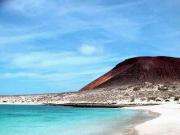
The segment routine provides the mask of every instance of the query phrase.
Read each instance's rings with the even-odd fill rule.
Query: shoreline
[[[39,103],[0,103],[0,105],[43,105],[45,104]]]
[[[137,111],[138,114],[132,119],[130,123],[124,131],[119,134],[120,135],[139,135],[136,129],[135,128],[136,126],[151,120],[155,119],[161,115],[159,113],[148,110],[140,109],[133,109],[136,107],[142,107],[140,106],[134,106],[132,107],[123,107],[122,109],[132,110]],[[113,133],[112,135],[114,135]],[[116,133],[115,135],[117,135]]]
[[[138,110],[140,115],[135,118],[133,124],[129,129],[129,131],[124,135],[139,135],[138,131],[134,128],[138,125],[140,125],[148,121],[150,121],[159,117],[161,115],[159,113],[150,111],[151,110],[144,110],[136,109]]]
[[[126,102],[128,103],[111,104],[107,103],[46,103],[38,102],[40,103],[36,102],[17,102],[11,103],[13,102],[0,102],[0,105],[38,105],[53,106],[67,106],[81,108],[121,108],[132,107],[147,106],[157,105],[162,104],[157,102],[155,103],[156,102],[152,103],[135,103],[137,102],[132,103]]]
[[[158,105],[152,106],[144,106],[128,107],[124,107],[127,109],[132,109],[146,111],[150,111],[153,113],[159,114],[159,116],[157,117],[146,121],[135,125],[133,128],[134,132],[135,135],[179,135],[180,133],[180,126],[177,125],[180,125],[180,120],[178,119],[180,116],[180,104],[171,103],[167,103],[165,104]]]
[[[118,105],[112,106],[112,104],[100,105],[99,104],[94,106],[94,104],[87,105],[81,104],[80,105],[74,104],[52,104],[32,103],[0,103],[0,105],[41,105],[48,106],[46,105],[53,106],[63,106],[80,107],[80,108],[84,107],[86,108],[91,107],[98,108],[96,107],[105,108],[122,108],[126,109],[137,110],[141,111],[146,115],[140,116],[139,116],[134,120],[132,125],[126,133],[126,135],[179,135],[180,133],[180,123],[180,119],[178,119],[180,116],[180,104],[176,103],[168,102],[170,103],[166,103],[158,105],[149,104],[143,105],[136,104],[132,105],[127,105],[129,104],[123,105]],[[147,112],[147,116],[146,114]]]

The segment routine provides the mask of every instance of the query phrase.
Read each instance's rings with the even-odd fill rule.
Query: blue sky
[[[162,55],[180,57],[180,0],[0,0],[0,94],[19,94],[42,93],[50,93],[72,91],[78,90],[83,86],[108,71],[121,61],[127,58],[137,56],[153,56]]]

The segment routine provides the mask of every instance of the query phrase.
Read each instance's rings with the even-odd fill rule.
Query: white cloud
[[[79,49],[79,52],[84,55],[91,55],[102,54],[103,52],[103,48],[98,46],[91,45],[87,44],[82,44]]]

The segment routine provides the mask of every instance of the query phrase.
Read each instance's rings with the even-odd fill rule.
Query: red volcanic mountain
[[[180,58],[168,57],[160,56],[158,57],[137,57],[129,59],[128,59],[117,65],[111,70],[105,74],[89,84],[80,90],[81,91],[87,91],[98,88],[103,88],[110,87],[127,85],[132,84],[139,84],[145,82],[157,83],[176,82],[180,82]]]

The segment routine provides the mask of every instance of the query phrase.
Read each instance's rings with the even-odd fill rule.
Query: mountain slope
[[[170,82],[168,83],[176,82],[180,82],[180,58],[168,57],[161,56],[157,57],[137,57],[129,59],[126,60],[119,64],[107,73],[102,76],[84,87],[79,91],[89,91],[93,89],[99,88],[103,88],[116,86],[120,86],[132,84],[139,84],[144,82],[159,83],[165,83]]]

